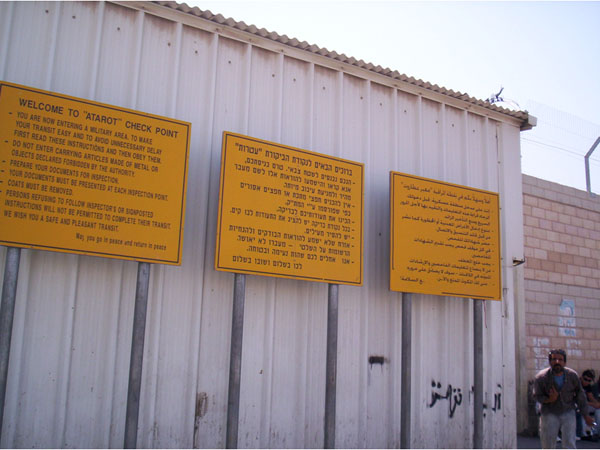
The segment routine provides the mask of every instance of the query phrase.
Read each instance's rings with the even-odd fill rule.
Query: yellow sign
[[[215,266],[217,270],[353,285],[362,285],[363,173],[363,164],[231,133],[225,131],[223,138],[220,191]]]
[[[499,227],[499,195],[495,193],[437,181],[391,171],[390,176],[391,220],[390,289],[395,291],[485,299],[501,300],[500,240]]]
[[[0,81],[0,244],[4,245],[143,261],[152,263],[181,264],[190,124],[162,117]]]

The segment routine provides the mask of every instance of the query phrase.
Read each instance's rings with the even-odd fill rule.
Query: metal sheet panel
[[[365,163],[364,287],[340,286],[336,434],[338,448],[398,447],[400,442],[401,295],[388,290],[389,206],[389,170],[394,170],[500,192],[502,211],[504,301],[486,303],[484,330],[485,447],[515,447],[513,269],[507,262],[522,249],[521,188],[518,127],[469,112],[428,93],[403,92],[366,69],[342,70],[307,52],[306,58],[292,57],[253,36],[250,44],[215,32],[215,26],[171,10],[162,17],[117,4],[82,2],[17,2],[0,3],[0,78],[9,81],[189,121],[192,129],[183,261],[180,267],[153,266],[151,272],[138,447],[224,447],[225,439],[233,275],[213,270],[222,131],[227,130]],[[122,447],[136,270],[133,262],[24,250],[21,260],[2,447]],[[240,447],[320,447],[323,443],[327,294],[326,284],[247,276],[239,436]],[[473,329],[471,300],[413,295],[412,447],[470,447],[472,438]],[[383,357],[383,364],[368,362],[371,356]]]

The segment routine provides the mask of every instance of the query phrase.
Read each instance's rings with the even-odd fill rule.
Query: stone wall
[[[524,175],[523,182],[525,265],[525,315],[527,347],[527,373],[532,379],[537,371],[548,366],[547,353],[550,348],[564,348],[568,355],[568,366],[580,372],[588,368],[594,368],[597,374],[600,370],[600,197],[592,197],[586,192]]]

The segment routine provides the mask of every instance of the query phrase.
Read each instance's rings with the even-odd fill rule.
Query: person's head
[[[591,369],[586,369],[582,374],[581,379],[582,385],[586,386],[593,383],[595,379],[595,374],[593,370]]]
[[[551,349],[548,355],[550,365],[552,369],[555,374],[559,375],[563,372],[563,368],[564,368],[567,361],[567,357],[566,352],[562,349]]]

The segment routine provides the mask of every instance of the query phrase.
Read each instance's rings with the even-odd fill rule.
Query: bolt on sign
[[[390,273],[390,289],[394,291],[484,299],[501,300],[501,290],[499,212],[499,195],[496,193],[390,171],[391,232]]]
[[[185,122],[0,81],[0,244],[12,246],[176,265],[181,263],[188,154],[191,124]]]
[[[363,164],[224,131],[223,138],[218,222],[215,263],[215,270],[317,281],[339,284],[362,285],[363,249],[363,190],[364,168]]]

